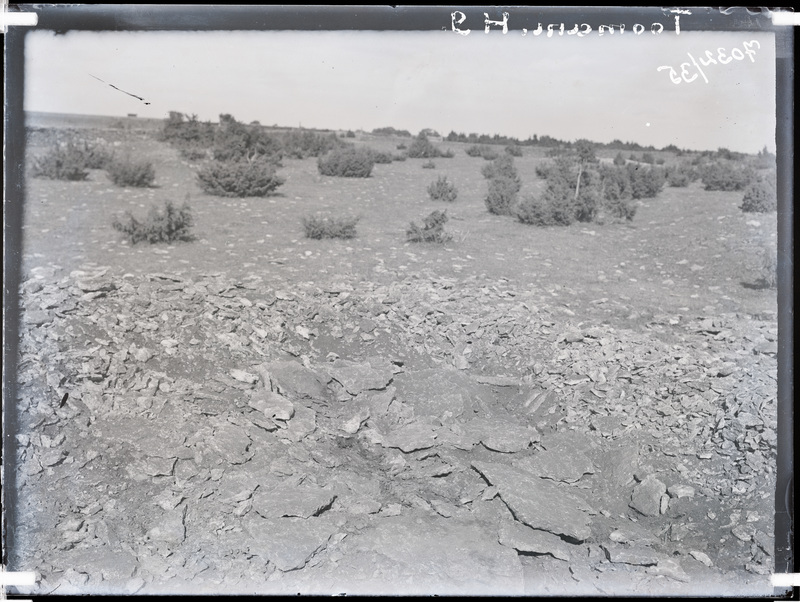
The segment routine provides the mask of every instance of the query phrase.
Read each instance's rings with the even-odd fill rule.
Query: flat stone
[[[327,373],[344,387],[346,391],[352,395],[356,395],[364,391],[385,389],[393,379],[394,375],[389,365],[385,365],[378,368],[374,367],[369,363],[360,363],[344,360],[336,360],[331,366],[327,367]]]
[[[464,429],[472,434],[473,438],[481,442],[489,449],[500,452],[509,453],[521,451],[527,449],[532,441],[538,440],[540,436],[539,432],[534,428],[498,417],[494,418],[475,418],[465,425]]]
[[[626,486],[634,481],[634,474],[638,468],[639,462],[639,443],[634,437],[627,437],[618,440],[593,461],[604,484],[609,488],[613,490]]]
[[[288,423],[287,428],[279,432],[282,436],[294,442],[298,442],[307,436],[313,433],[316,429],[316,412],[310,408],[302,407],[296,407],[294,416]]]
[[[270,391],[256,393],[248,402],[249,406],[263,413],[268,419],[275,420],[288,421],[294,416],[295,410],[294,405],[289,399],[278,393]]]
[[[412,514],[384,517],[348,540],[350,546],[344,570],[337,567],[337,571],[347,578],[344,591],[350,593],[369,594],[390,593],[394,596],[427,595],[464,595],[475,596],[522,595],[524,591],[522,567],[516,550],[499,544],[497,537],[477,521],[437,516],[421,516]],[[365,569],[359,576],[346,569],[361,565]]]
[[[477,383],[465,373],[454,368],[442,368],[407,372],[395,375],[393,383],[397,391],[397,398],[412,406],[416,415],[440,417],[449,412],[451,416],[458,417],[473,410],[475,406],[473,399],[479,399],[484,393],[483,386]]]
[[[267,368],[274,383],[277,383],[280,392],[293,399],[307,399],[326,400],[330,397],[327,385],[328,379],[307,368],[298,362],[286,360],[269,363]]]
[[[228,423],[223,423],[215,427],[213,436],[208,441],[209,446],[216,450],[226,461],[232,464],[240,464],[252,458],[253,452],[248,450],[252,442],[243,429],[235,425]]]
[[[634,488],[629,506],[646,516],[658,516],[661,512],[661,496],[666,493],[666,485],[660,481],[654,475],[650,475]]]
[[[385,437],[382,443],[383,447],[397,448],[407,453],[422,449],[426,449],[434,446],[437,435],[436,430],[430,425],[419,422],[413,422],[398,429]]]
[[[177,544],[182,543],[185,538],[185,524],[184,522],[187,508],[185,505],[164,513],[154,527],[153,527],[146,533],[151,540]]]
[[[683,569],[679,563],[675,560],[670,558],[661,558],[656,566],[649,566],[644,570],[649,574],[664,576],[681,582],[690,582],[690,577]]]
[[[623,545],[612,543],[603,543],[599,545],[604,550],[609,561],[613,563],[620,563],[638,566],[652,566],[657,565],[659,561],[664,556],[647,547],[640,545]]]
[[[251,554],[257,555],[275,565],[280,570],[286,572],[303,568],[315,554],[326,547],[330,538],[338,529],[334,523],[322,517],[304,519],[300,518],[283,518],[265,519],[255,513],[249,513],[243,520],[243,526],[251,538],[246,544]]]
[[[333,492],[311,485],[280,485],[269,491],[258,491],[253,497],[253,509],[264,518],[294,517],[307,518],[318,515],[330,508],[336,496]]]
[[[127,552],[111,548],[107,546],[88,548],[76,548],[60,553],[62,566],[69,567],[80,573],[85,573],[91,576],[101,576],[104,581],[108,582],[108,588],[118,588],[127,580],[133,577],[138,565],[136,558]]]
[[[538,452],[531,456],[515,460],[513,464],[540,477],[570,483],[578,482],[584,475],[595,473],[595,467],[591,459],[580,448],[589,446],[582,446],[571,438],[555,437],[551,435],[540,442],[546,449]]]
[[[532,528],[541,530],[583,541],[591,536],[589,508],[585,501],[572,492],[548,480],[540,478],[526,471],[500,464],[474,461],[472,465],[489,483],[498,487],[499,495],[512,511],[516,519]]]
[[[521,552],[540,554],[549,554],[560,560],[568,561],[572,558],[571,546],[559,537],[551,533],[530,528],[518,522],[502,522],[499,528],[498,537],[500,543]]]

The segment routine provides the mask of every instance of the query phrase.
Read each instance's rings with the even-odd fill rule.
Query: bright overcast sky
[[[508,135],[523,139],[534,134],[569,140],[586,138],[603,143],[616,139],[661,147],[671,144],[690,149],[728,149],[746,152],[775,148],[775,35],[761,32],[674,32],[576,37],[535,37],[530,33],[474,30],[468,37],[450,31],[410,32],[146,32],[109,33],[75,32],[57,36],[50,32],[31,32],[26,39],[26,111],[165,117],[170,109],[197,115],[202,119],[216,121],[220,113],[230,113],[240,121],[317,128],[370,130],[390,126],[415,133],[422,129]],[[704,67],[707,83],[702,77],[675,85],[664,65],[680,70],[682,64],[723,48],[729,57],[753,39],[754,57]],[[142,97],[149,105],[123,92]]]

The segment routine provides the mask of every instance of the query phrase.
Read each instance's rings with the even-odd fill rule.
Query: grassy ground
[[[23,270],[54,263],[70,270],[88,264],[110,265],[132,273],[159,271],[186,275],[221,271],[239,279],[255,273],[287,282],[390,281],[400,275],[430,270],[439,276],[460,279],[483,275],[493,279],[506,279],[589,319],[630,322],[660,316],[711,314],[720,311],[756,314],[776,308],[776,291],[757,287],[763,244],[776,245],[776,216],[744,214],[738,209],[741,192],[706,192],[699,182],[687,188],[665,188],[657,198],[642,202],[632,223],[608,225],[578,224],[568,227],[535,228],[487,212],[483,200],[488,186],[480,172],[485,160],[466,156],[463,143],[440,143],[456,152],[453,159],[435,159],[436,169],[422,169],[425,158],[376,165],[369,179],[345,179],[318,175],[315,159],[286,160],[278,173],[287,180],[274,197],[231,199],[209,196],[201,192],[193,173],[200,165],[183,160],[174,149],[157,141],[147,131],[93,130],[90,136],[114,141],[115,153],[152,161],[156,167],[156,188],[124,189],[113,186],[104,171],[94,171],[85,182],[63,182],[28,178],[25,212]],[[151,205],[170,200],[181,203],[188,194],[195,218],[197,242],[171,245],[130,245],[110,226],[114,215],[126,210],[143,217]],[[307,240],[303,235],[301,217],[318,211],[361,216],[356,240]],[[444,245],[405,243],[405,230],[409,222],[446,207],[453,241]],[[526,149],[526,155],[515,162],[523,182],[522,195],[536,193],[542,186],[533,169],[544,157],[541,149]],[[443,174],[458,188],[458,199],[450,205],[429,200],[427,185]],[[396,152],[397,139],[367,139],[367,145]],[[44,152],[44,147],[30,146],[29,155]]]

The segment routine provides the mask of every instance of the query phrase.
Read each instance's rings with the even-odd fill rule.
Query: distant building
[[[129,113],[128,112],[127,117],[132,118],[136,118],[137,116],[137,114],[133,113]]]

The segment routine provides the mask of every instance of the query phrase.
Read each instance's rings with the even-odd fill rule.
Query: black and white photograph
[[[709,8],[426,7],[162,7],[155,5],[31,5],[40,23],[8,32],[6,56],[22,90],[8,94],[6,142],[3,431],[4,567],[9,572],[34,572],[33,584],[7,587],[7,595],[364,595],[780,597],[772,575],[785,571],[792,502],[791,455],[791,332],[782,300],[791,288],[791,175],[782,69],[792,53],[791,28],[774,26],[769,11]]]

